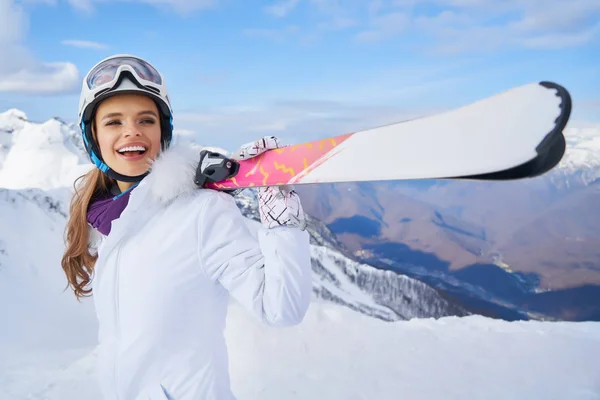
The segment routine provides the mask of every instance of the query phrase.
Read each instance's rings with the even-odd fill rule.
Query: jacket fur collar
[[[203,148],[197,145],[181,144],[175,144],[170,146],[167,150],[161,152],[157,158],[151,164],[151,172],[142,181],[140,185],[148,186],[148,190],[149,194],[153,200],[161,204],[165,204],[182,194],[199,189],[194,180],[197,166],[200,159],[200,152]]]

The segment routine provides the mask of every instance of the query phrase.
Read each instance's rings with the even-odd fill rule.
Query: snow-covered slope
[[[465,399],[592,400],[600,397],[600,323],[507,322],[476,316],[462,318],[452,317],[391,322],[384,322],[336,305],[313,302],[303,323],[292,328],[278,329],[261,326],[235,304],[231,305],[225,334],[229,349],[232,388],[239,400],[320,399],[336,400],[361,399],[394,400],[446,399],[451,400]],[[101,400],[94,376],[95,353],[91,350],[64,347],[36,353],[35,361],[0,370],[0,400]],[[63,327],[68,333],[68,339],[82,334],[73,331],[74,323]]]
[[[60,189],[49,192],[38,189],[18,190],[0,189],[0,317],[2,321],[0,332],[0,363],[7,362],[10,357],[5,357],[7,351],[19,353],[24,348],[89,345],[85,340],[78,341],[93,333],[93,316],[89,309],[85,311],[74,302],[72,292],[65,291],[66,283],[60,264],[64,223],[68,210],[68,190]],[[81,336],[67,339],[70,335],[62,328],[70,326],[69,319],[81,320],[82,324],[79,328],[82,332]]]

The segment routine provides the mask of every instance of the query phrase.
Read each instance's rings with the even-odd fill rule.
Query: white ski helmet
[[[164,79],[160,72],[148,62],[138,57],[127,54],[117,54],[104,59],[91,68],[83,80],[79,105],[78,122],[81,129],[85,147],[92,162],[103,172],[110,177],[121,181],[134,182],[140,181],[147,173],[135,177],[122,175],[111,169],[102,158],[100,150],[92,135],[92,119],[98,106],[101,101],[116,94],[133,93],[140,93],[151,97],[156,103],[161,115],[161,145],[163,150],[169,147],[172,139],[173,125],[173,113]]]

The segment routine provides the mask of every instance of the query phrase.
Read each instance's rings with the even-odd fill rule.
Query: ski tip
[[[553,135],[562,134],[570,118],[572,110],[572,100],[569,91],[564,87],[556,83],[548,81],[542,81],[538,84],[548,89],[556,91],[556,96],[561,99],[559,106],[561,111],[555,120],[555,129],[547,135],[546,139],[542,141],[536,150],[543,153],[545,148],[551,146],[545,142],[550,139]]]
[[[548,89],[556,91],[555,95],[561,99],[559,106],[560,111],[554,122],[555,124],[554,129],[548,133],[542,141],[536,148],[538,155],[535,159],[531,161],[533,166],[530,175],[532,177],[541,175],[549,171],[559,163],[563,156],[566,150],[566,141],[563,132],[570,118],[572,110],[572,100],[569,91],[563,86],[553,82],[547,81],[541,81],[540,85]]]
[[[548,81],[542,81],[538,83],[545,88],[556,92],[555,95],[560,98],[558,114],[554,121],[554,127],[535,148],[537,155],[535,158],[521,165],[502,171],[466,177],[466,179],[483,180],[514,180],[527,178],[531,178],[542,175],[551,170],[558,164],[564,155],[566,150],[566,140],[563,133],[570,118],[572,110],[572,100],[570,94],[566,88],[556,83]]]

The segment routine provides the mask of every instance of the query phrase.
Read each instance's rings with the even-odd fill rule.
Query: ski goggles
[[[140,84],[153,84],[161,87],[164,82],[159,72],[151,65],[147,62],[139,58],[131,56],[119,56],[101,62],[90,71],[86,78],[86,82],[87,86],[90,91],[96,91],[107,87],[111,87],[116,82],[123,71],[129,71],[137,79]]]

